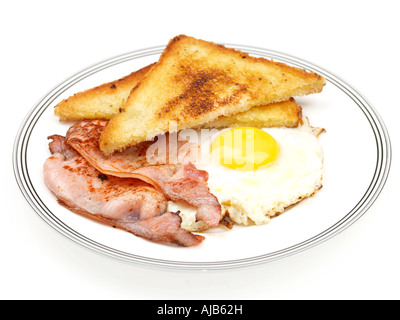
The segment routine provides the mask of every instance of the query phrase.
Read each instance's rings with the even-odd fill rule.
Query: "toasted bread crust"
[[[123,107],[131,91],[140,81],[146,73],[150,70],[153,65],[149,65],[124,77],[75,94],[57,104],[54,111],[55,115],[59,117],[60,121],[70,121],[96,119],[101,119],[108,120],[123,110]]]
[[[286,100],[293,96],[320,92],[325,84],[325,79],[314,73],[262,58],[251,57],[246,53],[209,42],[182,35],[170,40],[159,60],[136,87],[132,90],[125,105],[125,111],[112,118],[106,127],[100,139],[100,146],[105,155],[109,155],[116,151],[122,150],[129,146],[154,137],[169,130],[169,122],[174,121],[177,125],[177,130],[198,126],[213,121],[221,116],[228,116],[239,112],[243,112],[253,107]]]

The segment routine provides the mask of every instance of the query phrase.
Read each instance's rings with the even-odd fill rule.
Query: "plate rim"
[[[328,70],[308,61],[286,53],[254,46],[234,44],[224,44],[225,46],[244,51],[250,54],[276,60],[317,73],[324,76],[326,80],[340,89],[360,108],[370,124],[374,133],[377,150],[377,160],[374,175],[364,195],[354,207],[336,223],[314,236],[292,246],[265,254],[241,259],[203,262],[190,262],[159,259],[136,255],[118,250],[99,243],[75,231],[56,217],[47,207],[36,193],[33,185],[29,178],[29,173],[26,165],[27,148],[29,141],[30,134],[43,113],[59,95],[78,82],[104,69],[138,58],[156,54],[161,54],[166,45],[149,47],[132,51],[103,60],[83,69],[61,82],[41,98],[30,110],[21,123],[14,142],[12,159],[15,179],[21,192],[33,210],[48,224],[63,235],[84,247],[110,257],[144,266],[178,270],[199,271],[224,270],[247,267],[270,262],[302,252],[330,239],[349,227],[368,211],[379,196],[385,185],[390,171],[392,154],[389,133],[379,113],[363,95],[346,81]]]

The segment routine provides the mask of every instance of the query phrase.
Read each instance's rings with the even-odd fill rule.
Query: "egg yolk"
[[[275,139],[269,134],[261,129],[248,127],[240,127],[238,128],[233,128],[223,132],[211,143],[211,153],[214,160],[219,161],[220,164],[228,168],[245,171],[254,170],[258,169],[259,167],[271,164],[276,160],[279,152],[279,146]]]

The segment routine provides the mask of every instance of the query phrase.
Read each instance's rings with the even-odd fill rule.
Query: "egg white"
[[[227,215],[235,223],[243,225],[255,224],[261,225],[269,222],[272,217],[282,212],[288,207],[312,195],[322,187],[324,171],[323,164],[323,152],[316,133],[305,118],[303,125],[296,128],[264,128],[263,130],[270,134],[278,142],[280,151],[274,163],[261,167],[257,170],[243,171],[226,168],[213,159],[203,160],[195,163],[196,167],[209,173],[208,185],[211,193],[215,195],[222,206],[222,215]],[[168,209],[175,212],[179,210],[182,221],[182,227],[191,231],[198,231],[208,228],[200,222],[196,221],[194,209],[184,205],[170,202]],[[201,148],[202,152],[209,152],[211,142],[222,132],[216,133],[209,140],[202,143]]]

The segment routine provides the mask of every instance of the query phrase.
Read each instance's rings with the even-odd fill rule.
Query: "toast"
[[[266,105],[253,107],[249,110],[229,116],[222,116],[211,122],[201,125],[201,128],[216,128],[239,127],[256,127],[260,128],[275,127],[284,127],[293,128],[302,124],[302,108],[296,103],[294,98],[281,102],[273,103]]]
[[[146,140],[169,131],[170,122],[174,122],[176,130],[195,127],[211,122],[221,116],[229,116],[236,113],[246,111],[253,107],[287,100],[291,97],[320,92],[325,84],[325,79],[317,74],[266,59],[253,57],[243,52],[210,42],[182,35],[172,38],[157,62],[146,74],[141,81],[131,92],[124,106],[124,110],[109,121],[101,135],[99,143],[101,149],[106,156]]]
[[[69,121],[99,119],[108,120],[123,110],[123,107],[131,91],[141,80],[146,73],[151,69],[152,65],[149,65],[124,77],[75,94],[57,104],[54,110],[55,115],[59,117],[60,121]]]
[[[70,121],[93,120],[97,119],[108,120],[123,110],[124,103],[128,97],[130,92],[139,82],[152,65],[149,65],[120,79],[80,92],[60,102],[55,108],[55,114],[59,117],[60,121]],[[291,127],[295,127],[301,122],[301,107],[296,104],[292,98],[284,102],[274,103],[263,106],[254,107],[248,111],[239,113],[229,117],[222,116],[210,123],[203,125],[204,128],[213,128],[245,126],[258,127],[277,127],[282,126]]]

